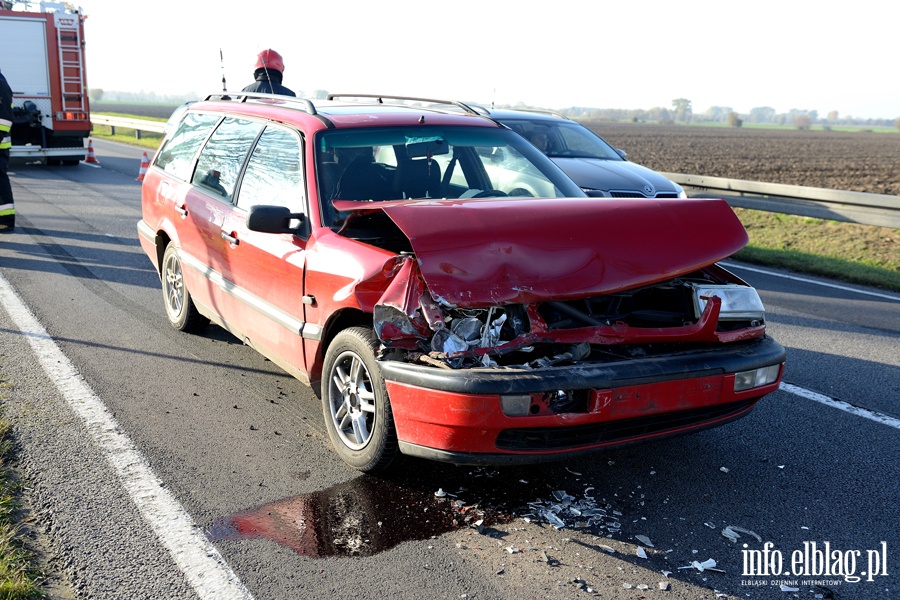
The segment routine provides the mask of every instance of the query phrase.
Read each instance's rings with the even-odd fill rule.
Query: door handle
[[[188,213],[187,209],[183,206],[177,205],[175,205],[175,210],[180,214],[182,218],[186,218],[188,214]]]
[[[239,241],[237,237],[227,233],[223,230],[221,233],[222,240],[223,239],[234,245],[239,245]]]

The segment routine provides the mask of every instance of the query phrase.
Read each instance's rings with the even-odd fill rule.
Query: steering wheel
[[[509,195],[501,190],[491,189],[484,190],[470,197],[474,198],[502,197],[506,197]]]

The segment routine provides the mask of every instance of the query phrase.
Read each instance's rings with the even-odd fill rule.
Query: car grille
[[[646,198],[649,196],[637,191],[609,191],[612,198],[633,198],[637,197],[642,198]],[[671,192],[661,192],[652,197],[660,199],[667,198],[678,198],[678,194]]]
[[[617,421],[567,427],[507,429],[499,434],[496,443],[498,449],[515,451],[564,449],[612,443],[619,441],[629,442],[635,439],[689,427],[693,431],[712,424],[720,425],[723,419],[735,419],[741,417],[753,407],[757,398],[733,403]]]

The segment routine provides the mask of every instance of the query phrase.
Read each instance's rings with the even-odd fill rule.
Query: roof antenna
[[[271,79],[270,72],[268,66],[268,59],[264,63],[264,70],[267,81],[269,85],[269,93],[276,93]]]
[[[224,61],[222,49],[220,47],[220,63],[222,71],[222,91],[227,92],[226,80],[224,66]]]
[[[496,88],[494,88],[493,91],[492,99],[491,104],[491,110],[494,110],[495,106],[495,100],[496,92]]]

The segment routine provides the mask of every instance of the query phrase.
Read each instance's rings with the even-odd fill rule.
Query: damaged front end
[[[579,199],[488,200],[371,204],[365,210],[383,210],[411,242],[412,252],[398,254],[392,281],[373,311],[375,329],[388,357],[449,368],[508,367],[531,369],[578,361],[614,362],[763,337],[765,331],[763,306],[755,290],[716,263],[742,248],[748,240],[743,226],[723,200],[599,201]]]
[[[409,240],[411,249],[392,258],[390,282],[372,309],[375,332],[381,343],[381,371],[391,402],[402,453],[465,464],[497,464],[546,460],[718,426],[746,415],[761,397],[778,389],[786,351],[765,333],[765,311],[756,290],[718,264],[746,244],[746,231],[724,201],[597,201],[569,199],[490,200],[432,201],[382,207]]]
[[[605,363],[664,354],[760,337],[765,333],[764,310],[757,292],[720,267],[715,265],[659,283],[585,298],[480,306],[456,306],[432,297],[413,257],[405,256],[393,281],[374,311],[375,332],[384,345],[386,357],[454,369],[483,367],[496,368],[539,369],[555,365],[585,361]]]

